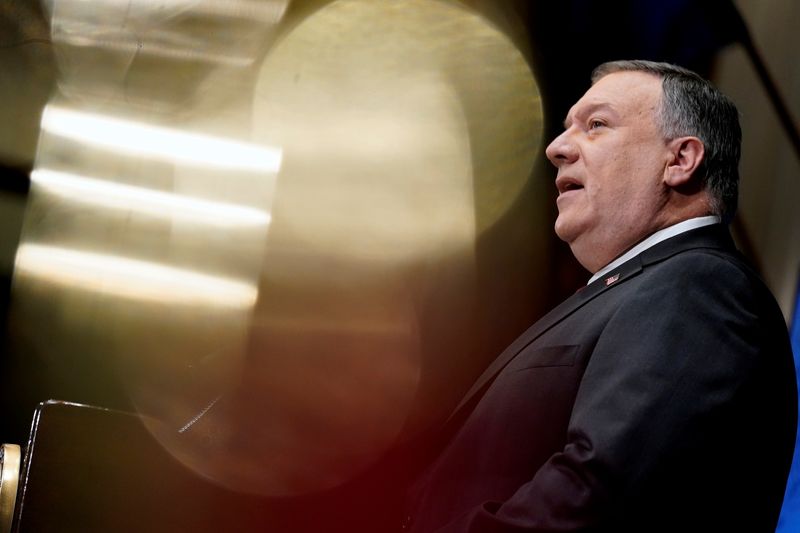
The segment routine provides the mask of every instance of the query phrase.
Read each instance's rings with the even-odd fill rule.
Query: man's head
[[[736,108],[725,96],[696,74],[672,65],[642,61],[621,61],[599,65],[592,77],[593,85],[568,113],[564,132],[547,147],[547,156],[559,170],[556,184],[559,191],[556,233],[569,243],[577,259],[590,271],[596,271],[648,235],[662,228],[692,217],[713,214],[729,219],[735,213],[738,184],[738,166],[741,135]]]

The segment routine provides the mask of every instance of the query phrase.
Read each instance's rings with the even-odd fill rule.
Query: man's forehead
[[[565,127],[569,124],[574,116],[601,111],[608,111],[620,114],[624,114],[631,111],[635,112],[647,107],[655,108],[661,97],[661,82],[660,78],[652,74],[636,71],[621,71],[611,73],[601,78],[589,88],[582,98],[575,103],[569,111],[565,120]]]

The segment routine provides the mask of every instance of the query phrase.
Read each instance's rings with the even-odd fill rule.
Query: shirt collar
[[[622,255],[618,257],[593,275],[589,280],[587,284],[589,284],[604,276],[614,269],[651,247],[667,239],[691,230],[710,225],[720,223],[720,217],[712,215],[689,219],[660,230],[652,234],[637,244]]]

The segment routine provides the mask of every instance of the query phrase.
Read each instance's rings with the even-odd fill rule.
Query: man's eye
[[[593,120],[589,122],[590,129],[594,129],[605,126],[603,122],[599,120]]]

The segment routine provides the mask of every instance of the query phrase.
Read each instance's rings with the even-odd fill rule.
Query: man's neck
[[[660,242],[690,230],[713,224],[720,223],[720,216],[710,215],[712,216],[705,216],[697,217],[682,221],[657,231],[640,241],[599,270],[590,278],[587,284],[599,279],[630,259],[640,254],[647,249]]]

